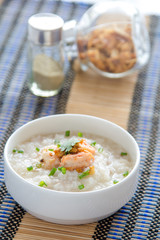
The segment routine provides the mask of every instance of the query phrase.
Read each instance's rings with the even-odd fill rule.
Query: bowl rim
[[[129,132],[120,126],[108,120],[94,116],[82,114],[55,114],[57,115],[53,115],[41,117],[30,121],[25,124],[24,124],[13,132],[8,139],[5,145],[4,152],[4,162],[15,175],[18,178],[25,184],[30,185],[31,187],[43,192],[45,191],[59,194],[76,195],[74,196],[81,195],[89,195],[107,191],[114,188],[115,190],[125,183],[138,171],[139,171],[140,157],[140,151],[137,142]],[[109,186],[99,189],[88,191],[76,192],[60,191],[39,186],[29,182],[24,178],[17,173],[12,167],[8,158],[8,154],[9,144],[14,135],[21,131],[24,127],[26,128],[34,122],[42,121],[45,119],[49,118],[68,117],[66,116],[71,116],[80,117],[78,116],[89,118],[94,118],[108,123],[114,126],[115,127],[117,127],[131,138],[135,146],[137,154],[137,158],[133,167],[131,171],[128,176],[127,176],[119,182],[111,186]],[[5,176],[5,170],[4,172],[4,178]]]

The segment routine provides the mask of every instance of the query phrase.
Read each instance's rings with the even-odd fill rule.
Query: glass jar
[[[75,41],[82,70],[87,70],[89,67],[97,73],[106,77],[115,78],[124,77],[141,68],[147,63],[150,53],[150,46],[148,33],[142,16],[137,8],[131,4],[124,1],[102,1],[97,3],[87,10],[78,23],[76,27],[76,34]]]
[[[56,95],[61,89],[63,85],[64,79],[64,60],[62,48],[61,46],[62,42],[62,33],[64,21],[58,16],[54,14],[46,13],[40,13],[34,15],[29,18],[28,23],[28,68],[29,88],[33,94],[39,96],[44,97],[48,97]]]

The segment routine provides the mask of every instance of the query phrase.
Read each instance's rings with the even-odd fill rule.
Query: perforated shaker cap
[[[64,22],[62,18],[54,14],[48,13],[39,13],[30,17],[28,21],[28,39],[34,43],[35,44],[39,45],[43,45],[50,46],[58,42],[62,39],[62,30]]]

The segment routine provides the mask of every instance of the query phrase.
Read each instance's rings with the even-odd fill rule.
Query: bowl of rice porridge
[[[4,152],[4,171],[5,181],[8,191],[15,200],[28,212],[34,216],[47,221],[62,224],[81,224],[94,222],[107,217],[114,213],[128,202],[133,196],[137,187],[140,158],[139,148],[134,138],[125,130],[119,126],[106,120],[92,116],[76,114],[61,114],[40,118],[32,121],[24,125],[18,129],[11,135],[6,144]]]

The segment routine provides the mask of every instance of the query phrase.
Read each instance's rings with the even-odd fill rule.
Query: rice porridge
[[[40,187],[61,191],[71,192],[90,191],[104,188],[116,184],[125,178],[131,171],[133,167],[133,164],[128,153],[119,145],[108,139],[83,133],[71,133],[69,130],[64,133],[60,133],[52,135],[36,136],[21,144],[16,146],[9,155],[9,159],[12,167],[18,174],[29,182]]]

